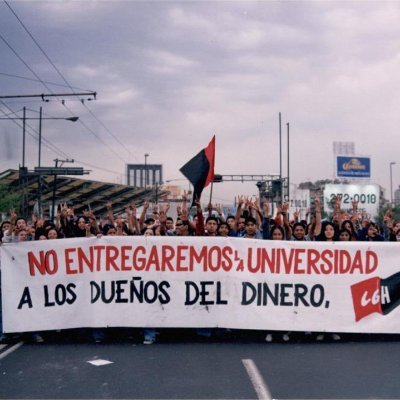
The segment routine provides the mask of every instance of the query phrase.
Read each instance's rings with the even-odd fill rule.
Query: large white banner
[[[196,237],[103,237],[29,242],[3,245],[1,255],[4,332],[16,332],[85,327],[218,327],[248,329],[349,332],[400,333],[400,282],[399,244],[393,243],[342,243],[292,242]]]

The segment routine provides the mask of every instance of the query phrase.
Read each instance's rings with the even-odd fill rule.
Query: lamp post
[[[281,203],[282,203],[282,129],[281,112],[279,112],[279,179],[281,186],[280,195],[279,193],[279,198],[278,202]]]
[[[289,202],[290,194],[290,126],[289,122],[285,125],[287,125],[287,198]]]
[[[145,177],[144,182],[145,190],[147,187],[147,182],[148,184],[147,177],[147,157],[150,155],[146,153],[144,156],[145,158],[145,167],[144,171]]]
[[[79,117],[76,116],[72,117],[42,117],[42,107],[40,107],[39,113],[39,117],[26,117],[26,109],[24,106],[23,111],[23,117],[0,117],[0,120],[23,120],[23,142],[22,147],[23,145],[22,158],[22,166],[25,167],[25,141],[26,133],[25,135],[26,129],[26,120],[39,120],[39,146],[38,165],[40,168],[41,158],[41,149],[42,127],[42,120],[65,120],[69,121],[74,122],[78,121]]]
[[[22,158],[22,166],[25,167],[25,152],[26,128],[25,130],[26,124],[26,120],[39,120],[39,134],[38,132],[39,137],[38,141],[39,145],[38,154],[38,167],[42,166],[41,165],[41,156],[42,134],[42,120],[65,120],[69,121],[74,122],[78,121],[79,117],[75,116],[71,117],[43,117],[42,112],[42,107],[40,107],[39,113],[39,117],[26,117],[26,109],[24,106],[23,111],[23,117],[0,117],[0,120],[23,120],[23,136],[22,153],[23,151]],[[39,174],[38,179],[38,204],[39,214],[41,214],[41,177]]]
[[[393,205],[393,192],[392,175],[392,166],[396,164],[396,162],[390,162],[390,189],[391,197],[390,195],[391,205]]]

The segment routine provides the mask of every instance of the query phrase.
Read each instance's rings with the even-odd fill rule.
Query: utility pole
[[[23,135],[22,152],[22,168],[26,167],[25,166],[25,150],[26,132],[26,108],[24,105],[23,110]]]
[[[146,153],[144,156],[145,158],[145,162],[144,167],[145,165],[144,176],[144,186],[146,190],[147,188],[148,179],[147,163],[147,157],[150,155]]]
[[[20,167],[20,175],[21,185],[24,187],[27,179],[28,173],[25,164],[26,159],[25,155],[26,145],[26,120],[39,120],[38,143],[39,141],[38,152],[38,167],[41,168],[42,132],[42,119],[63,120],[67,120],[73,122],[75,122],[80,118],[75,116],[66,118],[62,117],[43,117],[43,110],[41,106],[39,112],[39,117],[26,117],[26,107],[23,107],[23,117],[14,117],[10,116],[4,117],[0,117],[0,120],[23,120],[22,151],[22,167]],[[0,99],[5,98],[35,97],[41,97],[45,101],[45,96],[75,96],[79,94],[77,93],[70,94],[56,94],[46,95],[42,94],[38,95],[22,95],[4,96],[0,96]],[[41,197],[42,189],[41,185],[42,181],[42,177],[39,173],[37,176],[38,184],[37,202],[39,215],[41,215]],[[25,211],[26,197],[24,188],[23,191],[23,211]],[[78,93],[83,94],[96,96],[96,92],[91,92],[90,93]]]
[[[393,198],[393,186],[392,171],[392,167],[397,163],[395,162],[390,162],[390,201],[392,208],[393,206],[394,201]]]
[[[282,189],[282,129],[281,116],[281,112],[279,112],[279,179]],[[281,188],[281,193],[279,196],[279,203],[282,203],[282,190]]]
[[[85,92],[67,93],[49,93],[45,94],[43,93],[39,94],[35,94],[9,95],[0,96],[0,99],[30,98],[41,98],[44,103],[49,101],[48,97],[60,97],[83,96],[88,96],[88,101],[96,100],[97,92],[91,91],[83,91]],[[6,117],[8,118],[2,117],[0,119],[3,120],[9,119],[10,120],[18,119],[22,119],[23,123],[22,158],[22,167],[25,168],[25,161],[26,127],[26,119],[39,119],[37,118],[26,118],[26,108],[24,105],[23,110],[23,118]],[[41,137],[41,129],[39,129],[39,167],[40,165],[40,154],[41,150],[40,145]],[[49,119],[47,118],[43,118],[40,115],[40,121],[43,119]],[[65,119],[63,118],[50,118],[53,119]],[[82,103],[85,101],[81,99]],[[41,127],[41,121],[40,124]]]
[[[56,192],[56,188],[57,174],[54,174],[53,185],[52,203],[52,207],[50,220],[54,222],[55,212],[55,204]],[[74,163],[74,161],[72,158],[71,160],[69,159],[63,160],[55,159],[55,167],[57,170],[59,161],[61,163],[60,166],[60,167],[65,163]]]
[[[287,199],[289,202],[290,198],[290,151],[289,153],[290,147],[290,137],[289,135],[290,125],[288,121],[287,126]]]

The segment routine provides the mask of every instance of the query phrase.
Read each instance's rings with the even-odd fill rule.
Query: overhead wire
[[[4,2],[27,33],[42,53],[58,74],[65,83],[71,90],[74,94],[74,89],[54,63],[50,58],[46,52],[40,45],[26,26],[6,0],[3,0]],[[109,135],[113,137],[116,142],[126,151],[132,156],[137,159],[137,157],[127,149],[126,145],[121,142],[108,128],[93,112],[83,101],[82,104],[90,114],[106,131]],[[118,153],[114,152],[120,159],[122,157]],[[127,163],[124,159],[123,162]],[[64,107],[66,107],[64,103]],[[104,142],[101,143],[105,144]]]
[[[115,171],[102,167],[97,166],[81,160],[77,159],[66,153],[61,149],[55,145],[49,140],[42,136],[42,144],[57,155],[61,157],[69,159],[73,159],[81,164],[89,167],[94,168],[126,178],[128,174],[122,174],[119,172]],[[38,135],[35,136],[33,133],[26,129],[26,133],[37,141],[39,141],[38,136],[39,132],[28,123],[26,121],[26,127]],[[2,109],[1,111],[5,117],[12,115],[16,115],[17,117],[17,112],[21,110],[14,111],[2,100],[0,100],[1,104],[8,109],[9,113],[7,115]],[[12,122],[22,129],[23,125],[16,120],[9,118]],[[29,110],[32,111],[37,111],[35,110]]]
[[[43,81],[36,79],[31,78],[18,75],[1,72],[0,71],[0,75],[1,75],[18,79],[27,80],[40,83],[45,82],[45,83],[53,86],[57,86],[66,88],[66,87],[70,88],[70,87],[64,84],[57,83],[48,81]],[[74,90],[77,90],[84,91],[88,89],[77,88],[79,87],[73,87]]]
[[[54,93],[53,92],[48,86],[36,73],[23,59],[14,49],[2,35],[0,33],[0,39],[4,40],[3,41],[17,57],[34,75],[49,91],[50,93]],[[121,158],[119,154],[117,153],[102,140],[93,130],[80,120],[77,120],[90,132],[104,145],[114,154],[119,158]],[[64,103],[64,107],[66,107],[72,114],[72,112]],[[126,164],[126,160],[121,160],[124,161]]]
[[[36,73],[29,65],[29,64],[25,62],[25,61],[16,51],[0,33],[0,38],[6,45],[14,54],[29,70],[52,94],[51,88],[43,81],[41,79]]]
[[[0,38],[15,55],[29,70],[38,80],[50,93],[55,94],[52,90],[36,73],[22,57],[18,53],[4,37],[0,33]],[[16,14],[12,8],[7,2],[6,0],[2,0],[8,7],[12,12],[17,19],[34,42],[63,79],[70,89],[74,92],[73,87],[67,82],[58,69],[50,59],[20,19]],[[103,141],[91,128],[80,119],[78,120],[82,126],[95,136],[105,147],[126,164],[127,162],[114,150]],[[72,112],[63,101],[63,106],[67,109],[72,113]],[[77,95],[77,96],[79,100],[79,96]]]
[[[59,148],[50,141],[44,137],[42,137],[42,142],[49,150],[62,157],[71,158],[71,157],[67,155],[64,151]],[[26,122],[25,127],[26,125],[26,133],[37,141],[39,141],[39,132],[28,123]],[[0,100],[0,103],[10,111],[10,114],[6,115],[4,111],[0,110],[4,115],[4,116],[8,116],[12,114],[16,115],[17,112],[10,109],[9,107],[4,101]],[[21,128],[23,128],[23,125],[17,120],[10,118],[10,122],[11,121],[16,125]],[[37,136],[34,135],[37,134]],[[22,121],[22,116],[21,119]]]

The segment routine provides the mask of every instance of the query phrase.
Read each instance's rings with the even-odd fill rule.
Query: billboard
[[[342,156],[336,156],[336,166],[337,164],[336,174],[338,178],[371,178],[371,162],[369,157],[349,156]]]
[[[293,218],[295,212],[299,212],[299,220],[303,219],[307,219],[307,212],[310,208],[310,190],[306,189],[298,189],[295,185],[291,185],[290,189],[289,206],[288,213],[289,211],[289,218]]]
[[[377,216],[379,211],[380,190],[378,185],[374,184],[360,185],[362,184],[326,184],[324,190],[324,209],[327,213],[332,212],[332,203],[336,197],[341,197],[341,209],[350,213],[352,209],[352,202],[354,201],[358,202],[358,207],[359,211],[364,211],[373,218]]]

